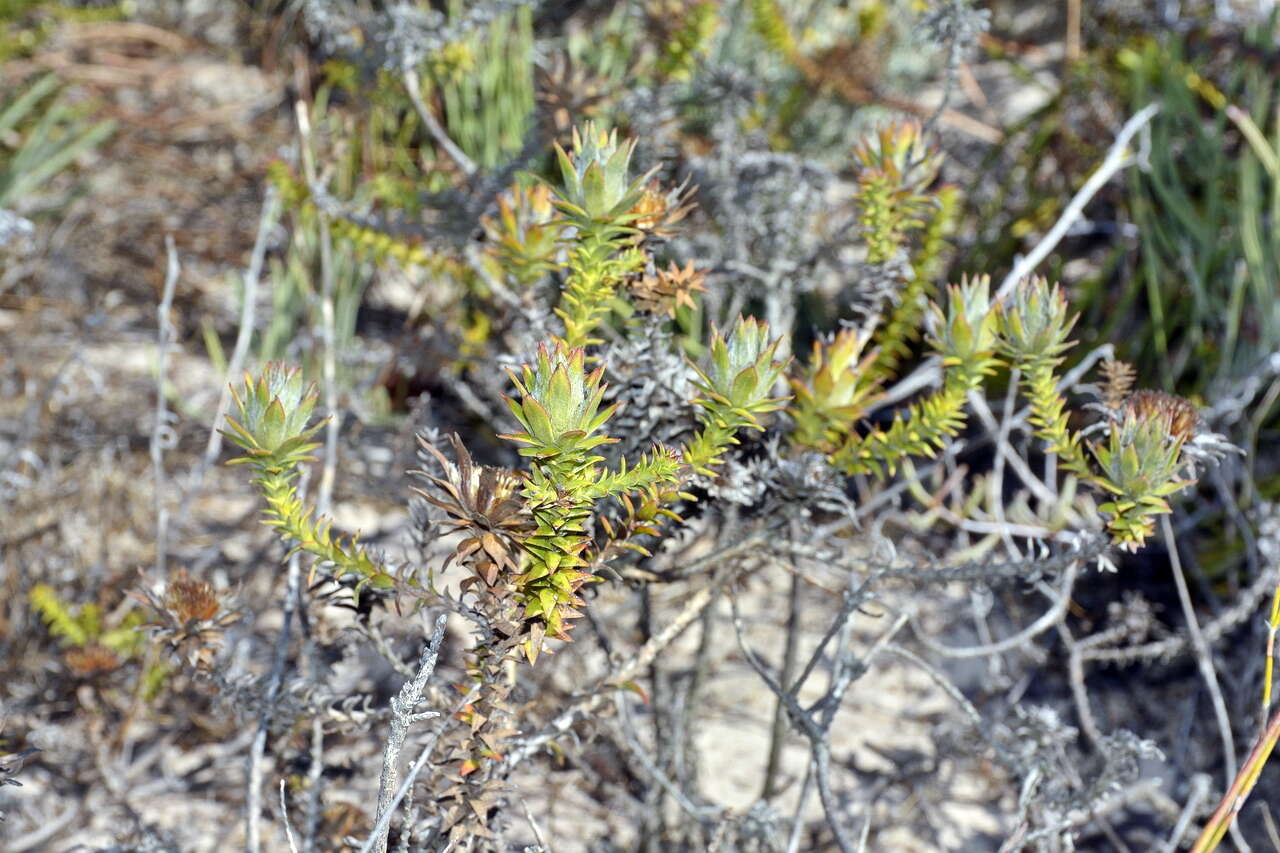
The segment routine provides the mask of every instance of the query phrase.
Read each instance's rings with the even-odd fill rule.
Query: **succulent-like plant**
[[[1185,410],[1168,395],[1159,395],[1165,402],[1152,396],[1150,404],[1127,407],[1120,419],[1112,422],[1105,443],[1091,443],[1090,448],[1101,469],[1097,483],[1113,495],[1113,500],[1099,506],[1100,511],[1110,516],[1107,526],[1115,542],[1130,551],[1137,551],[1154,532],[1154,517],[1171,511],[1165,498],[1191,483],[1178,477],[1185,434],[1179,428]]]
[[[526,188],[516,184],[498,199],[499,214],[496,219],[485,218],[482,223],[493,246],[492,250],[502,269],[519,285],[527,287],[540,280],[554,265],[554,258],[559,249],[565,226],[564,220],[556,216],[556,211],[551,202],[551,188],[544,183],[538,183]]]
[[[572,349],[599,342],[592,334],[608,313],[619,282],[642,269],[648,257],[634,245],[638,233],[636,223],[653,212],[635,209],[644,197],[645,185],[652,173],[631,179],[629,169],[635,141],[619,144],[616,131],[607,132],[588,122],[581,131],[574,130],[572,154],[556,147],[562,182],[554,188],[553,203],[573,227],[566,263],[565,285],[556,313],[564,323],[563,341]]]
[[[980,276],[949,287],[945,307],[931,303],[929,310],[932,330],[928,339],[941,358],[944,375],[942,388],[910,407],[905,416],[899,414],[887,429],[872,429],[864,435],[852,432],[830,458],[834,465],[847,473],[891,474],[904,457],[918,455],[932,455],[944,445],[946,439],[957,434],[966,421],[964,406],[969,392],[979,387],[984,377],[993,372],[999,362],[995,355],[997,344],[997,319],[990,302],[988,277]]]
[[[1028,399],[1032,409],[1029,421],[1038,437],[1045,442],[1047,452],[1058,454],[1065,469],[1081,476],[1090,476],[1079,435],[1069,428],[1064,398],[1057,389],[1056,367],[1061,363],[1063,354],[1074,344],[1068,337],[1077,318],[1071,315],[1065,296],[1057,285],[1050,287],[1046,279],[1036,276],[1019,283],[1008,302],[1002,304],[999,311],[1001,350],[1025,373]]]
[[[555,192],[555,203],[575,225],[589,222],[625,224],[624,218],[641,198],[645,184],[652,173],[632,179],[630,175],[630,161],[635,148],[635,140],[619,143],[616,129],[608,132],[591,122],[587,122],[583,128],[573,130],[572,151],[567,153],[557,142],[555,149],[562,182]]]
[[[604,458],[594,454],[595,448],[615,440],[599,431],[617,409],[617,404],[601,408],[603,367],[587,373],[583,351],[558,342],[551,348],[540,346],[534,364],[524,366],[520,376],[510,373],[520,399],[507,397],[508,406],[524,430],[502,437],[523,445],[518,452],[531,459],[531,470],[521,489],[534,524],[522,544],[528,559],[515,582],[527,629],[523,646],[530,663],[536,661],[547,635],[568,641],[569,621],[579,617],[583,602],[576,591],[592,578],[585,553],[592,543],[585,530],[596,500],[651,489],[659,484],[675,482],[680,467],[674,454],[660,446],[628,468],[625,459],[621,470],[611,472],[603,467]]]
[[[743,429],[762,430],[758,416],[781,408],[787,398],[773,396],[773,388],[785,370],[786,362],[775,359],[782,338],[770,341],[768,325],[750,317],[740,317],[728,337],[715,331],[710,347],[708,363],[705,367],[692,365],[696,378],[692,384],[702,393],[694,402],[700,407],[703,428],[685,447],[684,458],[696,472],[710,476],[712,466],[720,464],[722,453],[731,445],[737,443],[736,433]]]
[[[323,421],[307,426],[319,396],[315,385],[304,383],[300,369],[288,367],[279,363],[270,363],[261,372],[256,381],[246,372],[242,395],[232,386],[233,399],[239,414],[239,419],[227,418],[228,429],[222,434],[244,449],[247,455],[231,460],[230,464],[271,464],[279,471],[314,459],[307,454],[320,445],[310,440],[323,425]]]
[[[310,440],[324,423],[308,424],[318,396],[314,383],[305,383],[300,370],[272,362],[263,369],[256,381],[246,372],[242,394],[231,388],[239,418],[227,417],[223,435],[244,450],[246,455],[230,460],[229,464],[248,464],[255,472],[254,482],[266,500],[265,523],[275,528],[294,550],[307,552],[320,560],[314,568],[332,569],[339,575],[350,573],[358,576],[357,590],[368,584],[385,589],[394,585],[393,577],[358,544],[358,537],[333,537],[331,520],[311,517],[313,511],[300,499],[294,484],[301,464],[314,459],[308,454],[319,445]]]
[[[941,151],[924,143],[921,124],[912,121],[889,124],[855,148],[853,155],[857,169],[859,218],[868,249],[868,261],[883,264],[903,244],[909,232],[924,227],[929,209],[935,200],[923,191],[937,176],[942,160]]]
[[[829,452],[835,449],[876,399],[880,380],[871,368],[879,353],[874,350],[864,354],[866,340],[856,329],[844,329],[827,342],[814,341],[812,356],[803,377],[789,380],[796,396],[789,410],[796,424],[795,440],[798,444]]]
[[[584,351],[558,344],[551,348],[540,344],[534,365],[523,365],[521,377],[508,370],[520,398],[505,397],[508,407],[526,431],[503,437],[524,444],[519,451],[522,455],[550,459],[567,454],[577,456],[616,439],[595,434],[616,411],[617,403],[599,410],[604,392],[601,382],[603,367],[586,373]]]
[[[929,341],[942,358],[944,367],[963,367],[965,373],[981,376],[992,373],[998,361],[992,357],[999,343],[997,317],[990,302],[990,276],[963,277],[961,283],[947,288],[945,307],[932,302],[928,313],[931,331]]]

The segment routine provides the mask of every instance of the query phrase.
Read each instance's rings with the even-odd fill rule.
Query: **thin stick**
[[[815,764],[811,759],[807,766],[806,773],[804,777],[798,799],[786,850],[786,853],[799,853],[800,836],[803,830],[804,824],[803,816],[805,808],[813,787],[815,771]]]
[[[451,139],[434,115],[427,107],[422,96],[420,85],[416,71],[406,68],[401,76],[414,107],[428,132],[444,152],[468,178],[477,171],[476,165]]]
[[[439,735],[433,734],[424,745],[422,749],[407,773],[406,777],[390,800],[385,811],[378,820],[370,836],[362,846],[359,853],[370,853],[374,849],[375,839],[381,838],[384,848],[392,817],[396,808],[412,786],[433,750]]]
[[[1210,648],[1200,629],[1183,571],[1172,528],[1167,515],[1162,515],[1161,526],[1179,599],[1187,625],[1194,655],[1210,696],[1218,727],[1223,751],[1225,771],[1228,785],[1237,774],[1234,740],[1226,704],[1219,685]],[[1232,825],[1232,837],[1239,849],[1249,852],[1250,848]]]
[[[1094,748],[1099,749],[1101,745],[1102,734],[1090,706],[1085,681],[1085,674],[1081,647],[1065,624],[1059,624],[1057,628],[1059,635],[1068,651],[1068,677],[1081,730]]]
[[[1073,197],[1053,227],[1028,254],[1017,261],[998,289],[996,299],[1002,299],[1010,293],[1020,280],[1029,275],[1059,243],[1073,224],[1081,217],[1084,208],[1097,192],[1120,170],[1136,162],[1136,158],[1127,152],[1127,147],[1132,138],[1162,109],[1158,103],[1148,105],[1129,119],[1121,129],[1102,163]]]
[[[1207,642],[1214,643],[1252,617],[1258,606],[1280,580],[1280,571],[1273,568],[1266,571],[1247,587],[1239,597],[1238,601],[1202,628],[1201,633]],[[1164,639],[1133,646],[1117,648],[1084,648],[1086,640],[1081,642],[1083,660],[1125,665],[1154,660],[1170,660],[1183,653],[1191,644],[1187,631]]]
[[[181,515],[185,516],[187,503],[197,493],[208,470],[216,460],[220,452],[222,440],[221,426],[230,405],[232,383],[237,380],[245,362],[252,338],[258,286],[265,257],[267,238],[279,212],[278,192],[274,185],[268,184],[249,265],[243,278],[242,301],[236,338],[224,378],[217,408],[203,456],[189,479]]]
[[[545,853],[552,853],[551,847],[547,843],[539,826],[535,819],[525,799],[521,797],[519,801],[529,826],[534,835],[535,840],[539,848]]]
[[[174,330],[169,319],[180,268],[172,234],[166,234],[167,269],[161,302],[158,311],[158,334],[156,375],[157,393],[150,451],[154,482],[154,509],[156,529],[156,543],[155,566],[157,574],[161,577],[165,575],[169,513],[165,500],[163,454],[166,445],[171,444],[171,430],[165,396],[165,379],[167,371],[167,353],[173,342]]]
[[[423,719],[438,716],[438,712],[431,711],[419,713],[415,711],[428,681],[435,669],[443,639],[447,615],[441,614],[437,619],[429,642],[423,650],[417,674],[403,685],[398,695],[391,700],[392,718],[390,731],[384,753],[379,785],[378,810],[379,826],[383,825],[382,819],[392,808],[392,793],[397,783],[399,756],[411,725]],[[371,837],[374,853],[385,853],[389,826],[389,819],[385,829]]]
[[[281,813],[287,840],[291,853],[298,853],[298,849],[296,845],[289,819],[285,793],[285,779],[281,778],[279,786],[279,792]]]
[[[1067,8],[1065,42],[1065,58],[1068,64],[1077,62],[1081,57],[1082,43],[1081,33],[1082,27],[1082,5],[1081,0],[1067,0]]]
[[[1008,435],[1014,425],[1025,423],[1025,418],[1019,418],[1017,413],[1007,413],[1004,417],[1004,424],[998,424],[993,413],[984,396],[973,391],[968,398],[971,406],[990,434],[1001,436],[996,443],[998,453],[995,465],[1003,467],[1004,462],[1008,463],[1027,487],[1044,503],[1051,506],[1059,500],[1057,494],[1046,486],[1008,441]],[[1013,370],[1009,383],[1013,384]]]
[[[1080,561],[1074,560],[1068,564],[1058,596],[1052,607],[1032,624],[1023,630],[1000,641],[993,643],[967,647],[949,647],[936,642],[917,629],[916,634],[918,639],[933,652],[949,658],[975,658],[1009,651],[1024,645],[1030,640],[1058,624],[1066,614],[1075,580],[1080,567]],[[914,627],[916,620],[911,620]]]
[[[643,769],[662,789],[668,793],[689,816],[700,822],[704,822],[723,816],[725,809],[712,805],[701,805],[694,803],[684,791],[645,754],[645,748],[639,741],[622,692],[618,691],[614,693],[614,703],[618,712],[619,728],[624,743],[630,750]]]
[[[613,670],[587,695],[559,714],[541,731],[527,738],[507,754],[507,767],[513,767],[532,756],[546,744],[568,731],[577,721],[597,710],[608,698],[607,690],[635,679],[639,673],[649,666],[659,653],[686,629],[716,597],[725,584],[739,576],[739,571],[725,570],[690,597],[675,618],[659,633],[646,642],[634,656]],[[760,537],[753,535],[702,560],[715,556],[719,561],[760,545]]]
[[[828,826],[841,853],[854,853],[854,846],[839,821],[840,809],[830,785],[830,760],[829,731],[799,704],[794,692],[786,690],[768,671],[746,643],[742,619],[737,609],[736,600],[731,597],[730,601],[733,612],[732,619],[739,648],[746,660],[771,691],[786,704],[791,720],[809,740],[818,791]]]
[[[786,706],[779,697],[776,703],[761,799],[768,801],[779,793],[777,777],[781,767],[782,754],[788,729]],[[780,675],[780,684],[791,685],[797,664],[799,624],[800,573],[792,570],[782,668]]]
[[[258,853],[260,846],[258,819],[261,808],[261,790],[263,774],[262,761],[271,720],[287,664],[291,627],[299,595],[301,574],[299,555],[295,553],[288,559],[287,586],[283,603],[283,623],[277,639],[272,669],[267,684],[264,707],[250,752],[248,762],[246,808],[246,850],[250,853]]]
[[[1158,853],[1175,853],[1179,849],[1182,838],[1199,808],[1201,803],[1209,793],[1211,778],[1206,774],[1200,773],[1193,776],[1190,785],[1191,790],[1186,803],[1183,808],[1168,839]]]
[[[322,382],[325,408],[328,415],[323,466],[317,490],[316,513],[319,517],[330,513],[337,463],[337,451],[341,422],[341,413],[338,409],[336,385],[336,370],[334,300],[334,281],[331,237],[328,215],[317,205],[321,270],[321,306]],[[305,177],[309,186],[318,186],[318,177],[311,142],[311,128],[308,111],[303,101],[299,100],[294,103],[299,128],[301,155]]]
[[[867,846],[872,819],[871,808],[871,804],[868,804],[862,828],[860,833],[858,847],[858,853],[865,853]]]
[[[1234,828],[1236,818],[1247,800],[1280,736],[1280,712],[1276,712],[1270,720],[1266,730],[1256,743],[1233,782],[1193,847],[1191,853],[1209,853],[1215,849],[1230,828]]]
[[[982,717],[976,708],[952,681],[914,652],[894,643],[888,643],[883,647],[885,651],[901,658],[919,669],[950,697],[962,710],[976,729],[982,730]]]
[[[1271,707],[1273,681],[1275,641],[1277,632],[1280,628],[1280,583],[1277,583],[1268,622],[1268,634],[1266,648],[1266,658],[1264,678],[1263,705],[1263,712],[1262,719],[1266,719]]]

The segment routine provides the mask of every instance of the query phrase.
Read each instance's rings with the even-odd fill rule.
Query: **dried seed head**
[[[691,212],[695,205],[691,198],[697,187],[690,188],[687,181],[668,190],[664,190],[660,182],[654,178],[646,184],[639,198],[629,212],[635,218],[631,225],[648,236],[667,238],[673,235],[670,227],[683,219]]]
[[[112,671],[118,668],[122,662],[119,656],[111,650],[99,644],[91,644],[86,646],[69,649],[63,654],[68,665],[75,674],[82,677],[87,677]]]
[[[185,569],[181,569],[169,583],[165,593],[164,606],[179,624],[185,624],[192,621],[212,621],[218,614],[222,606],[213,587],[207,582],[191,578]]]
[[[154,617],[148,624],[152,629],[154,638],[165,645],[169,651],[183,655],[190,665],[202,670],[210,668],[221,643],[224,629],[238,619],[239,615],[226,607],[222,597],[210,583],[190,577],[186,569],[179,569],[166,584],[162,595],[145,587],[130,594],[154,611]]]
[[[1192,438],[1200,428],[1201,418],[1195,406],[1184,398],[1161,391],[1141,390],[1132,394],[1124,401],[1123,412],[1125,416],[1131,416],[1140,421],[1159,419],[1166,422],[1168,434],[1179,441],[1184,443]]]
[[[1135,368],[1130,364],[1123,361],[1108,359],[1101,366],[1100,370],[1103,376],[1100,388],[1103,403],[1106,408],[1113,411],[1119,410],[1132,390],[1135,380]]]
[[[630,286],[631,297],[637,308],[650,313],[674,316],[676,309],[682,305],[691,309],[695,307],[693,300],[693,293],[705,292],[705,273],[695,268],[691,261],[682,269],[672,261],[667,270],[659,270],[654,276],[646,276],[633,282]]]

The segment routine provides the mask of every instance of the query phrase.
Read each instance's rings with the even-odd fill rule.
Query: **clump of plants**
[[[1039,165],[1041,128],[998,126],[1001,94],[966,62],[1025,53],[1007,12],[957,0],[934,4],[679,0],[557,5],[501,0],[356,4],[309,0],[280,21],[245,28],[303,42],[293,76],[297,146],[271,144],[257,240],[225,318],[189,296],[173,262],[161,316],[160,353],[183,345],[164,327],[197,328],[228,387],[195,430],[187,421],[203,398],[173,400],[177,366],[157,358],[151,502],[116,502],[143,480],[107,489],[115,444],[51,486],[52,504],[76,489],[97,488],[103,519],[154,517],[157,574],[73,575],[75,562],[118,563],[140,537],[81,536],[70,514],[0,535],[0,563],[17,565],[21,607],[0,609],[0,643],[41,662],[7,679],[21,716],[52,695],[90,720],[83,767],[50,750],[0,756],[0,792],[29,755],[44,792],[72,783],[84,815],[129,805],[135,847],[183,846],[195,831],[170,844],[131,785],[161,766],[165,784],[218,785],[208,808],[237,810],[217,844],[262,849],[503,853],[580,846],[613,850],[1085,849],[1105,838],[1140,850],[1184,842],[1224,781],[1231,786],[1195,849],[1211,849],[1227,832],[1280,733],[1270,708],[1273,654],[1267,651],[1262,715],[1235,702],[1254,677],[1221,650],[1274,644],[1280,607],[1264,625],[1250,616],[1274,590],[1280,514],[1216,430],[1235,419],[1265,444],[1267,414],[1244,415],[1254,397],[1275,403],[1277,362],[1215,401],[1144,388],[1124,352],[1172,352],[1163,376],[1205,376],[1269,351],[1246,306],[1267,268],[1257,181],[1240,188],[1243,266],[1214,286],[1231,287],[1221,366],[1203,371],[1192,358],[1209,339],[1106,341],[1108,303],[1092,283],[1004,273],[997,256],[1053,222],[1063,199],[1001,195]],[[76,357],[0,439],[17,462],[0,471],[4,497],[58,469],[62,442],[94,444],[98,422],[62,402],[82,374]],[[8,158],[45,180],[37,148],[69,163],[85,145],[44,82],[0,108],[0,180]],[[1140,221],[1160,239],[1110,247],[1143,267],[1115,304],[1170,307],[1153,292],[1182,267],[1176,224],[1198,195]],[[1251,152],[1237,176],[1274,179],[1268,111],[1215,116],[1224,158],[1239,127]],[[1189,705],[1171,750],[1162,700],[1190,682],[1213,701]],[[921,106],[911,93],[926,61],[944,74],[941,104]],[[194,438],[232,467],[176,473]],[[1162,84],[1226,98],[1197,72],[1173,64]],[[938,824],[939,808],[969,797],[991,820]],[[1179,544],[1216,527],[1229,544],[1211,561]],[[169,764],[167,753],[219,742],[214,759]],[[1006,183],[972,172],[982,153],[1013,168]],[[0,282],[5,311],[46,298]],[[1165,128],[1153,136],[1153,164],[1181,150]],[[146,27],[127,29],[149,55],[168,40]],[[1037,184],[1071,188],[1086,177],[1063,167]],[[1266,104],[1271,88],[1249,71],[1250,104]],[[3,368],[0,382],[35,389],[22,369]],[[1069,49],[1064,87],[1089,70]],[[1163,194],[1169,175],[1143,176],[1134,185]],[[1143,665],[1169,677],[1136,690]],[[1113,164],[1148,165],[1117,145]]]
[[[639,559],[641,567],[661,540],[678,532],[684,514],[715,512],[719,482],[769,435],[770,465],[786,466],[816,451],[831,477],[866,476],[885,484],[904,468],[947,450],[969,424],[968,400],[998,374],[1017,384],[1030,410],[1027,422],[1043,453],[1058,458],[1059,471],[1107,498],[1096,508],[1112,544],[1134,551],[1146,543],[1170,496],[1193,482],[1183,449],[1200,428],[1191,406],[1175,397],[1121,390],[1085,439],[1086,410],[1070,404],[1059,373],[1075,319],[1061,289],[1038,277],[1021,282],[1007,300],[994,299],[986,276],[963,280],[923,306],[901,306],[860,329],[848,328],[815,343],[810,358],[798,362],[782,356],[784,342],[763,321],[743,315],[683,356],[673,331],[698,294],[674,263],[665,288],[655,284],[657,242],[643,222],[672,216],[648,185],[654,173],[632,174],[633,144],[620,142],[617,133],[589,124],[575,132],[571,149],[556,149],[558,176],[531,189],[514,187],[494,228],[490,256],[513,286],[532,287],[549,278],[557,282],[550,342],[539,343],[523,367],[508,371],[511,391],[504,399],[514,427],[500,437],[516,446],[523,467],[505,470],[477,463],[462,438],[450,435],[447,449],[423,437],[424,462],[416,490],[460,537],[441,571],[465,573],[455,598],[415,567],[390,568],[352,539],[337,538],[298,496],[294,483],[320,425],[311,421],[316,398],[297,371],[273,364],[238,393],[228,436],[242,448],[267,505],[266,520],[292,550],[312,556],[314,573],[354,592],[385,590],[411,607],[450,608],[473,624],[465,704],[441,739],[440,758],[449,767],[435,793],[449,838],[480,838],[499,809],[509,740],[523,727],[509,697],[524,676],[508,667],[518,657],[531,666],[564,642],[590,605],[583,590]],[[911,167],[918,126],[885,129],[858,157],[864,176],[857,201],[869,257],[882,262],[898,251],[937,251],[919,237],[946,202],[931,186],[936,164]],[[681,363],[689,393],[681,409],[658,415],[686,423],[683,440],[611,459],[602,452],[618,441],[609,424],[631,400],[607,387],[610,354],[632,338],[656,341]],[[911,338],[923,334],[941,379],[883,422],[869,420],[893,376],[880,351],[909,352]],[[907,308],[922,315],[922,329],[903,329]],[[924,300],[918,288],[901,296]]]

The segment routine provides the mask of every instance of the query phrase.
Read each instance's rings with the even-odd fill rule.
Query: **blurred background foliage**
[[[803,191],[838,196],[854,171],[850,139],[905,113],[926,123],[949,155],[941,174],[955,211],[936,227],[952,247],[912,286],[924,293],[936,282],[1005,269],[1048,228],[1103,155],[1118,123],[1153,100],[1163,108],[1141,140],[1142,163],[1104,191],[1046,266],[1081,312],[1086,344],[1116,343],[1117,356],[1138,365],[1140,381],[1207,401],[1215,388],[1247,376],[1280,347],[1278,186],[1256,144],[1277,147],[1275,18],[1227,16],[1214,3],[1140,11],[1120,2],[1091,5],[1079,21],[1001,1],[979,9],[959,0],[931,5],[912,0],[640,0],[609,3],[421,2],[409,4],[255,1],[239,9],[240,50],[294,66],[293,80],[308,101],[319,186],[308,186],[295,152],[285,151],[270,172],[287,206],[288,249],[268,259],[273,307],[255,352],[262,359],[284,356],[306,338],[321,242],[333,240],[342,341],[360,338],[360,308],[381,264],[395,264],[417,286],[443,288],[423,301],[438,331],[451,326],[475,355],[502,329],[510,308],[465,258],[500,192],[527,171],[547,174],[549,142],[566,140],[571,124],[593,116],[640,139],[639,160],[701,185],[695,221],[721,233],[744,229],[743,216],[768,218],[763,193],[739,189],[753,157],[823,171]],[[114,124],[57,95],[57,77],[32,74],[0,104],[0,205],[21,210],[38,189],[109,135]],[[161,16],[163,4],[0,1],[0,59],[30,60],[62,25]],[[845,291],[815,278],[792,284],[793,312],[822,332],[848,316],[835,297]],[[405,85],[411,73],[424,105],[467,159],[463,167],[446,155]],[[740,295],[705,315],[704,323],[723,322],[723,308],[761,307],[772,298],[745,280]],[[1251,145],[1227,112],[1234,107],[1250,117],[1261,138]],[[790,278],[812,274],[814,259],[797,246]],[[1041,44],[1058,38],[1067,55],[1049,57]],[[805,203],[798,192],[780,203],[794,211]],[[706,248],[695,236],[679,248]],[[1273,429],[1269,411],[1258,428]],[[738,265],[744,258],[707,258]],[[430,37],[413,38],[429,22]]]

